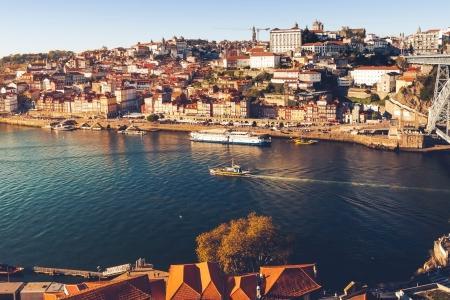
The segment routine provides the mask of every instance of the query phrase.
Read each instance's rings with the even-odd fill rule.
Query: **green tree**
[[[291,244],[288,238],[282,235],[277,227],[273,223],[272,218],[267,216],[259,216],[254,213],[250,213],[247,217],[235,220],[222,224],[210,231],[201,234],[196,238],[197,246],[196,251],[199,261],[217,262],[226,273],[235,274],[241,274],[247,272],[253,272],[259,269],[260,266],[279,263],[286,263],[291,253]]]
[[[376,102],[380,101],[380,98],[378,94],[372,94],[370,97],[371,102]]]
[[[147,121],[151,122],[155,122],[159,120],[159,116],[155,114],[150,114],[152,115],[147,116]]]

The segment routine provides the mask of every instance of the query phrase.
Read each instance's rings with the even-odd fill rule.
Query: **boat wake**
[[[343,181],[315,179],[307,178],[285,177],[281,176],[259,175],[254,174],[247,177],[258,179],[280,181],[292,182],[311,183],[317,183],[333,185],[340,185],[360,187],[379,188],[385,188],[390,189],[418,191],[427,192],[431,192],[450,193],[450,189],[431,188],[425,187],[418,187],[406,186],[391,184],[374,183],[364,182]]]

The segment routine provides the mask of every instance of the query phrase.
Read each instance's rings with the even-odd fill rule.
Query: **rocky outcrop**
[[[418,274],[424,273],[440,267],[445,267],[450,265],[449,257],[450,245],[450,234],[441,237],[434,242],[433,250],[430,251],[430,258],[424,263],[423,267],[419,268],[417,271]]]

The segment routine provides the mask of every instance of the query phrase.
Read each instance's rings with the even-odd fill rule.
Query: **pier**
[[[74,276],[88,278],[104,278],[103,273],[101,272],[89,271],[81,270],[69,269],[57,268],[43,267],[35,266],[34,268],[33,266],[33,271],[37,273],[49,275],[53,276],[55,275]]]

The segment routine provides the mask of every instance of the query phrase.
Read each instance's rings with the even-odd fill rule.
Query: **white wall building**
[[[450,28],[444,29],[433,29],[422,32],[420,28],[415,34],[411,35],[407,38],[407,45],[413,48],[415,54],[419,55],[422,54],[434,54],[439,53],[441,49],[446,43],[450,42]]]
[[[254,52],[250,57],[250,66],[251,68],[260,69],[271,68],[275,68],[279,67],[280,63],[280,56],[277,55],[271,52]]]
[[[299,29],[297,24],[294,28],[290,29],[280,29],[276,28],[270,31],[270,50],[275,53],[285,53],[289,51],[299,51],[302,45],[302,32],[300,28]]]
[[[0,93],[0,112],[8,112],[6,113],[16,112],[18,109],[18,103],[17,94],[13,93]],[[3,88],[1,92],[4,92]]]
[[[381,77],[385,74],[390,73],[395,73],[400,74],[400,70],[395,66],[362,66],[357,68],[350,72],[350,74],[353,80],[355,85],[361,85],[372,86],[380,81]]]

